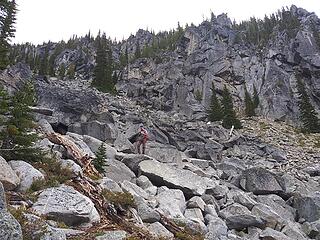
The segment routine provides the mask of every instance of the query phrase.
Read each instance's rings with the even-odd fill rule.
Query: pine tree
[[[45,51],[41,59],[39,73],[39,75],[47,75],[48,71],[48,60],[49,50],[49,46],[47,45],[45,49]]]
[[[10,44],[9,45],[10,39],[14,37],[15,30],[14,26],[16,19],[16,12],[17,12],[15,0],[10,1],[8,0],[2,0],[0,4],[0,70],[2,70],[6,68],[9,63],[8,52],[9,52]]]
[[[43,157],[41,150],[32,146],[37,139],[37,135],[34,133],[32,131],[35,126],[33,122],[33,117],[29,108],[29,106],[33,106],[35,99],[35,92],[32,83],[27,83],[22,89],[16,92],[14,96],[6,100],[5,98],[1,98],[1,103],[0,105],[1,109],[1,113],[5,118],[2,131],[0,133],[0,138],[2,142],[0,150],[0,155],[4,157],[6,160],[10,160],[15,159],[15,160],[22,159],[28,161],[36,161]],[[9,107],[2,107],[7,105]]]
[[[246,116],[250,117],[255,115],[255,111],[254,104],[251,97],[250,93],[248,92],[246,87],[244,87],[245,89],[245,112]]]
[[[210,121],[218,121],[222,120],[223,116],[223,113],[221,105],[216,95],[216,90],[214,84],[214,82],[212,82],[212,84],[211,91],[212,91],[210,107],[209,112],[209,116],[208,116]]]
[[[75,64],[72,63],[72,65],[71,63],[68,69],[67,74],[70,79],[74,79],[75,75],[75,68],[76,68]]]
[[[137,59],[141,57],[141,51],[139,42],[137,41],[136,45],[135,56],[134,54],[135,58],[136,59]]]
[[[62,80],[65,76],[65,70],[66,72],[65,67],[64,63],[62,63],[59,68],[59,76]]]
[[[254,84],[253,87],[253,105],[255,110],[259,105],[260,101],[257,90]]]
[[[297,75],[297,79],[298,97],[298,104],[300,112],[300,119],[302,122],[303,126],[303,130],[309,133],[316,133],[320,132],[320,121],[315,110],[310,101],[310,99],[306,91],[305,86],[300,75]]]
[[[104,171],[103,167],[107,164],[105,163],[106,157],[106,150],[104,144],[105,143],[101,143],[101,145],[100,145],[96,154],[96,158],[93,160],[93,164],[95,168],[96,168],[98,172],[103,173]]]
[[[222,103],[223,115],[223,119],[222,126],[226,128],[231,128],[232,126],[232,125],[237,129],[242,128],[241,123],[237,118],[234,109],[233,104],[232,97],[229,91],[225,85],[222,95]]]
[[[100,91],[113,93],[115,88],[114,85],[112,77],[113,69],[114,68],[113,63],[112,54],[112,50],[109,43],[107,42],[105,34],[103,34],[102,37],[98,36],[96,40],[97,46],[96,61],[96,65],[94,69],[94,75],[92,83],[92,86],[95,87],[100,90]]]

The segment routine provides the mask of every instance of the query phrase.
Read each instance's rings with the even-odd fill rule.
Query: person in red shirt
[[[149,137],[147,130],[144,128],[143,124],[140,124],[139,127],[139,132],[140,134],[137,141],[137,150],[140,155],[141,151],[141,145],[142,147],[142,154],[145,154],[146,142],[148,141]]]

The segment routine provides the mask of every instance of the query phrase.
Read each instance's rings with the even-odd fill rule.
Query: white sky
[[[314,12],[320,17],[320,0],[192,0],[94,0],[16,0],[19,11],[17,15],[16,36],[13,40],[14,43],[30,42],[37,44],[49,40],[54,41],[67,40],[74,34],[79,36],[83,36],[90,30],[95,36],[99,29],[100,29],[113,39],[121,40],[135,33],[139,28],[146,29],[153,29],[156,33],[160,30],[169,30],[176,27],[178,20],[183,27],[186,23],[199,24],[205,18],[210,18],[210,10],[216,15],[223,13],[227,13],[230,18],[237,21],[247,19],[252,16],[258,17],[262,18],[265,14],[270,14],[285,6],[295,5],[304,8],[310,12]]]

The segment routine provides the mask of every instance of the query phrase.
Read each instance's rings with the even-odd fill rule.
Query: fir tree
[[[2,70],[6,68],[9,63],[8,53],[10,48],[10,44],[9,43],[11,38],[13,38],[16,30],[15,30],[14,26],[16,19],[16,12],[17,12],[15,0],[10,1],[8,0],[2,0],[0,4],[0,70]]]
[[[255,110],[259,105],[260,101],[257,90],[254,84],[253,87],[253,105]]]
[[[93,164],[95,168],[96,168],[98,172],[103,173],[104,171],[103,167],[107,164],[105,163],[106,157],[106,150],[104,144],[105,143],[101,143],[101,145],[100,145],[96,154],[96,158],[93,160]]]
[[[97,46],[96,61],[96,65],[94,69],[94,75],[92,83],[92,86],[95,87],[100,90],[100,91],[113,93],[114,91],[114,85],[112,77],[113,69],[112,49],[111,48],[109,43],[107,42],[105,34],[103,34],[102,37],[98,36],[96,40]]]
[[[253,103],[250,93],[248,92],[246,87],[244,87],[245,93],[245,112],[246,116],[250,117],[255,115],[254,101]]]
[[[75,64],[72,63],[72,65],[71,63],[68,69],[67,74],[70,79],[74,79],[75,75],[75,68],[76,68]]]
[[[298,104],[300,112],[300,119],[302,122],[303,126],[303,130],[309,133],[315,133],[320,132],[320,121],[315,110],[310,101],[310,99],[306,91],[305,86],[300,75],[297,75],[297,79],[298,97]]]
[[[0,134],[0,136],[2,143],[0,150],[0,155],[4,157],[6,160],[10,160],[15,159],[15,160],[22,159],[28,161],[37,161],[44,156],[43,155],[40,149],[32,147],[34,143],[37,139],[37,135],[32,132],[35,126],[33,122],[33,117],[29,108],[29,106],[33,106],[35,99],[35,94],[33,86],[31,83],[27,83],[22,89],[16,92],[14,96],[6,100],[3,96],[0,100],[1,114],[6,117],[3,126],[4,126]]]
[[[49,46],[47,45],[45,49],[44,55],[42,56],[40,65],[39,74],[40,75],[47,75],[48,71],[48,58],[49,50]]]
[[[66,70],[65,69],[65,65],[62,63],[59,68],[59,76],[62,80],[65,76],[65,72]]]
[[[137,41],[136,45],[135,56],[134,54],[135,58],[136,59],[137,59],[141,57],[141,51],[139,42]]]
[[[216,90],[214,84],[214,82],[212,82],[212,84],[211,91],[212,91],[210,107],[209,112],[209,116],[208,116],[210,121],[218,121],[222,120],[223,116],[223,113],[221,105],[216,95]]]
[[[223,115],[223,119],[222,126],[226,128],[231,128],[232,126],[232,125],[237,129],[242,128],[240,121],[237,119],[236,114],[234,110],[233,104],[232,97],[229,91],[225,85],[222,95],[222,103]]]

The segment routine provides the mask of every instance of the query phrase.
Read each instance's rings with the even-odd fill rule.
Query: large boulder
[[[0,183],[0,233],[1,239],[16,240],[21,240],[23,239],[21,227],[17,220],[6,210],[6,205],[5,194],[3,186],[1,182]]]
[[[106,161],[106,165],[102,168],[104,168],[104,175],[109,178],[113,180],[118,183],[120,183],[125,180],[133,182],[135,182],[136,177],[134,173],[123,163],[117,160],[111,159],[107,159]]]
[[[258,217],[252,214],[251,213],[247,208],[239,204],[235,203],[225,208],[219,212],[219,216],[225,219],[227,225],[229,229],[233,229],[240,230],[244,228],[251,227],[262,227],[264,226],[264,222]]]
[[[227,225],[226,224],[221,218],[217,217],[211,217],[209,222],[207,226],[208,230],[208,232],[205,236],[207,240],[216,240],[221,238],[219,237],[223,237],[227,235],[228,229]]]
[[[146,151],[148,155],[157,160],[160,162],[167,163],[178,163],[182,161],[182,153],[176,149],[176,148],[171,145],[168,145],[155,142],[149,142],[151,143],[147,143],[147,149]]]
[[[157,161],[147,160],[139,163],[139,167],[142,174],[148,177],[154,185],[158,186],[165,185],[171,188],[181,189],[186,196],[191,196],[196,195],[200,196],[205,193],[206,190],[214,187],[217,185],[217,181],[212,180],[208,178],[199,176],[190,171],[181,169],[167,164],[161,163]]]
[[[297,211],[298,217],[300,218],[304,218],[306,221],[311,222],[318,220],[320,217],[320,192],[315,192],[315,193],[308,195],[295,196],[293,199],[293,206]]]
[[[3,157],[0,156],[0,181],[3,185],[6,190],[12,190],[16,188],[19,184],[20,183],[20,179]]]
[[[173,218],[184,218],[184,214],[186,207],[185,197],[184,196],[182,191],[181,190],[173,189],[169,189],[165,187],[160,187],[156,196],[156,198],[159,204],[158,203],[158,208],[160,212],[162,212],[165,216]]]
[[[284,180],[280,177],[265,169],[260,167],[256,167],[245,170],[242,174],[240,180],[240,184],[243,189],[247,191],[253,192],[253,193],[258,195],[261,194],[282,194],[286,191],[285,190]]]
[[[82,137],[83,141],[88,145],[92,152],[96,153],[98,152],[98,148],[102,145],[100,144],[104,144],[104,146],[106,153],[106,158],[110,159],[114,159],[117,151],[115,151],[117,150],[108,144],[102,141],[91,136],[85,135],[83,136]]]
[[[39,195],[38,200],[34,204],[32,208],[37,214],[44,215],[48,218],[58,221],[61,221],[68,225],[72,226],[84,224],[91,224],[100,221],[100,217],[92,201],[87,197],[81,194],[69,186],[62,185],[58,187],[46,189]]]
[[[161,223],[157,222],[151,224],[147,227],[148,229],[151,233],[153,235],[156,237],[161,237],[167,239],[173,239],[174,235],[164,227]]]
[[[279,232],[268,227],[265,230],[260,233],[260,238],[258,239],[267,240],[291,240],[293,239],[287,236],[283,233]]]
[[[40,171],[36,169],[30,164],[26,162],[22,161],[10,161],[9,164],[11,167],[15,172],[19,178],[20,180],[20,184],[18,188],[18,191],[25,192],[31,187],[32,183],[36,180],[44,180],[44,176]]]
[[[8,212],[3,210],[0,210],[0,233],[1,239],[16,240],[21,240],[23,239],[21,227],[17,220]]]

